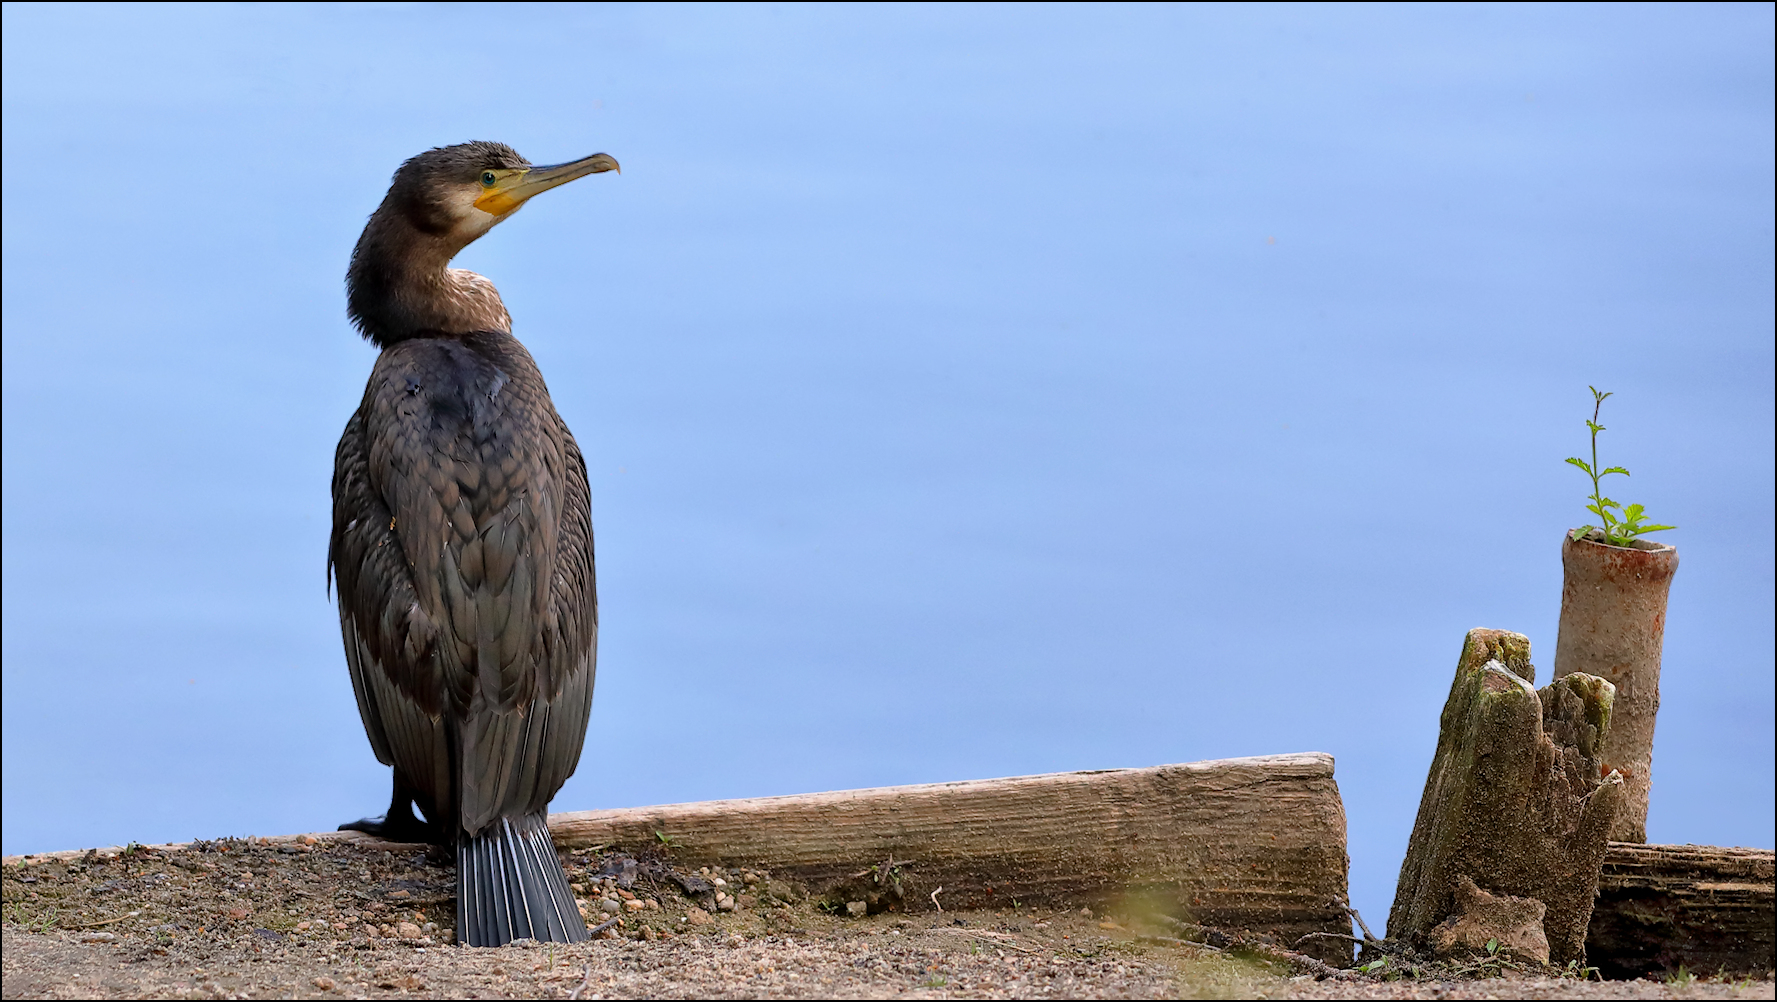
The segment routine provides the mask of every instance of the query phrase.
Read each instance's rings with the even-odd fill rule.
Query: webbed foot
[[[359,831],[376,837],[392,841],[414,843],[439,843],[438,833],[433,825],[418,817],[414,811],[414,790],[396,774],[390,806],[385,815],[365,818],[339,825],[339,831]]]
[[[410,814],[404,818],[398,817],[392,819],[387,815],[364,818],[339,825],[338,831],[357,831],[391,841],[413,843],[429,843],[434,841],[430,826]]]

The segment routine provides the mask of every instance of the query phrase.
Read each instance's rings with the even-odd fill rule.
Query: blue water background
[[[387,788],[357,722],[323,574],[333,447],[374,359],[345,323],[341,282],[348,251],[400,160],[437,143],[499,138],[541,163],[607,150],[625,166],[542,197],[458,259],[496,280],[589,460],[603,621],[597,701],[585,758],[554,807],[580,809],[1316,750],[1334,753],[1349,820],[1354,899],[1375,926],[1386,912],[1463,631],[1480,625],[1528,632],[1548,678],[1558,616],[1560,532],[1581,521],[1589,383],[1609,390],[1603,458],[1635,472],[1612,490],[1671,523],[1684,560],[1672,593],[1650,835],[1659,841],[1773,845],[1773,17],[1771,5],[1014,7],[5,6],[4,14],[4,851],[316,830],[381,809]]]

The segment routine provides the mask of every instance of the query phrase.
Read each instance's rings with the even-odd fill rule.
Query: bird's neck
[[[447,266],[467,242],[454,239],[451,233],[426,233],[402,218],[387,218],[380,213],[369,222],[354,251],[348,274],[348,314],[366,338],[381,347],[417,337],[496,331],[510,333],[511,319],[493,282],[472,272]]]

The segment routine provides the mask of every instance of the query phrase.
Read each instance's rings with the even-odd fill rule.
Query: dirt
[[[1456,978],[1368,976],[1347,972],[1323,981],[1281,962],[1184,945],[1132,917],[1043,909],[852,916],[823,910],[792,885],[749,869],[678,871],[665,855],[631,863],[590,852],[562,857],[593,924],[616,918],[593,942],[568,946],[522,942],[495,950],[449,946],[454,905],[451,862],[421,848],[325,837],[274,841],[224,841],[6,860],[4,869],[3,996],[11,998],[396,998],[713,998],[1194,998],[1773,998],[1772,981],[1596,982],[1542,972],[1478,969]]]

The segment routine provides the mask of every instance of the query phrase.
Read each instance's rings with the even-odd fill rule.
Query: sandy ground
[[[853,916],[825,912],[767,873],[743,870],[678,872],[664,859],[643,860],[625,871],[617,860],[589,854],[563,857],[594,922],[619,918],[594,942],[570,946],[527,944],[473,950],[449,946],[453,870],[419,848],[324,840],[311,844],[198,843],[188,847],[8,862],[4,869],[3,993],[5,998],[569,998],[696,998],[1773,998],[1772,981],[1599,982],[1495,969],[1506,977],[1315,980],[1284,965],[1179,945],[1125,917],[1052,910]]]

